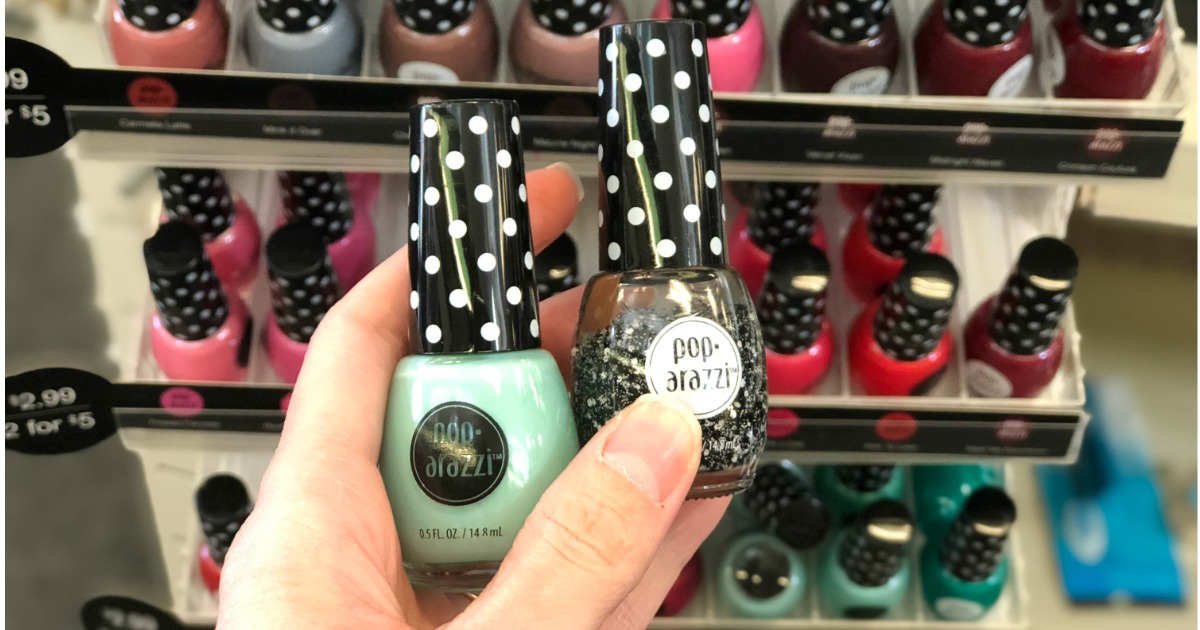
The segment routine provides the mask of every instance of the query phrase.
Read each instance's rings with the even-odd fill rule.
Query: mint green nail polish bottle
[[[739,536],[730,542],[723,555],[717,578],[721,598],[736,616],[751,618],[770,619],[788,616],[800,603],[806,590],[806,572],[801,554],[771,534],[752,532]]]
[[[907,556],[907,547],[913,536],[914,526],[910,512],[901,502],[882,500],[872,504],[862,511],[853,523],[844,527],[822,551],[818,566],[819,589],[821,605],[826,615],[834,618],[871,619],[883,617],[905,597],[908,591],[911,573]]]
[[[818,497],[822,500],[828,509],[833,523],[841,525],[851,521],[870,504],[885,499],[902,500],[904,488],[903,469],[894,465],[837,465],[833,466],[818,466],[814,472],[814,487]]]
[[[413,108],[410,121],[413,158],[410,179],[410,231],[409,256],[416,353],[397,364],[387,404],[380,467],[402,548],[404,566],[415,587],[445,591],[470,592],[481,590],[490,581],[537,501],[578,451],[578,440],[568,394],[554,358],[541,348],[533,254],[516,105],[508,101],[443,101]]]
[[[957,518],[940,539],[929,539],[920,553],[920,568],[923,593],[929,609],[940,618],[955,621],[972,621],[984,617],[999,598],[1007,582],[1008,562],[1003,547],[1016,517],[1016,508],[1010,497],[1001,489],[985,486],[971,495]]]

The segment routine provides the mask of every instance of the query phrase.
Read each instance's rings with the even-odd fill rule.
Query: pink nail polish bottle
[[[1055,96],[1063,98],[1143,99],[1149,94],[1158,76],[1167,46],[1166,28],[1162,22],[1162,0],[1073,0],[1065,3],[1055,15],[1056,42],[1062,47],[1061,78],[1054,90]]]
[[[870,302],[895,279],[904,265],[907,257],[922,251],[942,253],[942,231],[935,223],[934,214],[940,194],[940,186],[903,186],[889,185],[882,188],[867,210],[856,218],[847,235],[843,247],[843,265],[847,288],[859,301]]]
[[[244,199],[232,191],[219,171],[212,169],[157,168],[156,173],[163,202],[164,215],[168,220],[185,222],[198,231],[204,242],[204,248],[221,282],[232,291],[239,293],[248,290],[257,275],[261,244],[261,234],[255,215]]]
[[[246,308],[238,297],[224,291],[203,248],[201,237],[191,226],[179,221],[170,221],[159,226],[155,235],[145,241],[143,251],[156,307],[151,323],[151,342],[153,353],[163,374],[174,380],[239,382],[245,378],[250,346],[250,329]]]
[[[266,354],[276,373],[285,383],[294,384],[298,376],[311,338],[317,326],[339,297],[339,287],[330,257],[327,252],[322,232],[308,224],[292,223],[279,228],[267,240],[266,257],[269,276],[272,310],[267,319],[263,341]]]
[[[777,249],[798,241],[809,241],[824,252],[826,245],[826,236],[822,225],[816,214],[816,207],[819,200],[819,183],[757,183],[754,188],[752,204],[736,217],[731,228],[728,250],[729,264],[741,274],[750,295],[758,295],[773,254]]]
[[[738,2],[719,0],[659,0],[652,13],[655,19],[678,18],[704,23],[710,68],[712,90],[716,92],[747,92],[755,89],[765,62],[765,28],[761,12],[753,0],[742,0]],[[702,50],[698,41],[693,45],[695,56],[701,56]]]
[[[597,84],[599,63],[599,27],[628,20],[627,14],[620,0],[522,0],[517,9],[509,40],[509,50],[516,79],[522,83],[570,85],[589,87]]]
[[[105,29],[117,65],[180,69],[224,69],[229,31],[229,20],[220,0],[111,0],[106,12]]]
[[[1024,89],[1033,66],[1033,35],[1025,0],[933,0],[913,40],[918,89],[921,94],[1005,98],[1018,96]]]
[[[877,95],[887,91],[899,60],[900,38],[890,0],[799,0],[793,5],[780,39],[780,75],[786,90],[796,92]]]
[[[795,242],[777,250],[772,258],[769,273],[758,299],[756,308],[762,330],[765,349],[768,393],[775,395],[796,395],[806,393],[823,380],[835,355],[832,329],[825,315],[826,296],[829,279],[829,264],[823,252],[812,244],[805,242]]]
[[[375,229],[367,208],[356,208],[350,197],[344,174],[336,172],[279,171],[278,176],[282,193],[283,215],[287,223],[307,223],[323,233],[339,285],[347,292],[375,266]]]

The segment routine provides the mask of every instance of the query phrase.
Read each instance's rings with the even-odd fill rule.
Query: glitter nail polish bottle
[[[198,555],[199,570],[202,581],[210,592],[215,594],[219,589],[221,569],[233,540],[252,510],[251,500],[245,484],[236,476],[221,473],[208,477],[196,491],[195,503],[204,539]]]
[[[344,174],[339,172],[293,171],[279,171],[277,175],[280,186],[283,209],[282,215],[287,223],[306,223],[322,231],[333,266],[343,291],[348,291],[375,267],[376,231],[369,212],[364,208],[355,208]]]
[[[835,355],[833,332],[825,311],[827,289],[829,281],[829,264],[823,252],[809,242],[798,242],[778,249],[773,256],[764,286],[758,295],[757,310],[764,341],[768,393],[775,395],[804,395],[821,382],[827,373]]]
[[[766,530],[794,549],[803,551],[818,546],[825,538],[830,528],[830,516],[821,500],[817,497],[802,470],[792,462],[785,460],[778,463],[767,463],[760,466],[753,483],[742,495],[742,505]]]
[[[928,539],[920,555],[920,569],[923,594],[930,609],[940,618],[957,621],[970,621],[982,618],[998,600],[1007,582],[1008,562],[1004,552],[1004,544],[1016,518],[1016,508],[1010,497],[1001,489],[986,486],[973,493],[942,539]]]
[[[410,235],[409,254],[414,328],[410,334],[417,351],[399,362],[394,373],[385,420],[380,469],[389,497],[410,580],[420,588],[465,592],[482,590],[494,574],[539,498],[579,450],[567,391],[553,356],[541,348],[532,240],[516,104],[506,100],[442,101],[419,106],[411,111]]]
[[[669,20],[619,24],[602,29],[600,146],[602,193],[600,249],[602,272],[589,280],[582,303],[574,353],[573,403],[581,443],[589,439],[618,412],[645,393],[673,396],[689,407],[700,421],[704,441],[699,469],[688,498],[708,498],[737,492],[749,485],[766,438],[766,398],[762,339],[753,303],[739,275],[726,265],[719,167],[716,155],[703,26],[696,22]]]
[[[868,302],[874,298],[895,279],[908,256],[924,251],[942,254],[943,240],[941,228],[934,222],[941,191],[940,186],[886,185],[874,196],[866,210],[857,217],[847,233],[843,249],[843,264],[847,288],[859,301]]]
[[[820,587],[820,601],[825,614],[833,618],[872,619],[882,617],[903,600],[908,591],[911,572],[907,556],[907,547],[914,535],[912,516],[904,504],[893,500],[882,500],[869,504],[853,523],[842,529],[822,552],[817,571]]]
[[[819,200],[819,183],[757,183],[753,188],[753,203],[735,218],[730,230],[728,253],[730,265],[740,273],[751,295],[758,295],[773,253],[779,248],[798,241],[810,242],[822,251],[826,250],[826,235],[815,210]]]
[[[840,525],[852,520],[870,504],[887,499],[902,500],[904,489],[904,470],[894,465],[837,465],[833,466],[818,466],[814,471],[814,484],[817,494],[828,507],[836,524]]]

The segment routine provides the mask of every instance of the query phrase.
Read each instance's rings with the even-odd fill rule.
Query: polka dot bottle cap
[[[545,28],[560,35],[573,36],[587,33],[597,28],[611,15],[613,8],[612,0],[532,0],[530,6],[536,20]]]
[[[197,230],[206,241],[210,241],[223,232],[232,224],[236,216],[236,207],[229,186],[220,172],[212,169],[155,168],[165,212],[170,219],[185,222]]]
[[[824,539],[830,528],[830,517],[824,505],[798,471],[789,463],[769,463],[760,465],[751,487],[742,495],[744,504],[749,512],[786,544],[798,550],[814,548]]]
[[[903,361],[917,360],[932,351],[940,341],[947,327],[959,283],[957,271],[949,260],[937,254],[921,253],[910,257],[895,280],[886,291],[874,322],[874,338],[886,354]]]
[[[419,33],[430,34],[444,33],[464,23],[472,14],[476,7],[476,0],[392,0],[391,4],[400,20],[409,28]]]
[[[950,31],[967,44],[978,47],[992,47],[1008,42],[1013,38],[1028,16],[1026,0],[946,0],[943,5],[943,17]]]
[[[855,43],[874,38],[881,34],[885,20],[891,15],[893,9],[891,0],[810,0],[806,8],[810,22],[824,36],[838,43]]]
[[[288,33],[299,33],[311,31],[328,21],[337,7],[339,0],[256,0],[258,13],[262,20],[276,30]]]
[[[228,474],[217,474],[207,478],[197,490],[195,496],[195,505],[200,519],[202,530],[212,558],[218,565],[222,565],[234,537],[251,512],[252,507],[246,485],[238,478]]]
[[[1082,26],[1085,32],[1093,40],[1106,47],[1117,48],[1142,44],[1151,37],[1161,21],[1163,4],[1162,0],[1081,0],[1077,5]]]
[[[156,234],[144,242],[143,251],[152,291],[160,319],[168,332],[177,338],[190,341],[205,339],[217,333],[228,316],[227,298],[204,250],[200,235],[189,225],[176,221],[170,221],[159,226]]]
[[[411,244],[409,252],[418,345],[421,353],[456,353],[512,351],[538,348],[540,335],[530,223],[516,104],[510,101],[468,100],[432,103],[415,107],[410,114],[412,157],[410,183]]]
[[[876,587],[884,585],[902,569],[906,555],[906,549],[914,534],[914,523],[908,508],[902,503],[892,500],[880,500],[866,507],[859,515],[843,540],[838,550],[838,562],[851,581],[863,587]]]
[[[826,256],[820,249],[804,240],[777,250],[771,260],[767,274],[758,298],[757,309],[765,347],[780,354],[793,354],[802,352],[813,345],[818,338],[825,319],[826,294],[829,282],[830,267]]]
[[[893,257],[900,258],[925,249],[929,244],[936,230],[934,215],[941,192],[940,186],[911,186],[890,185],[882,187],[872,201],[867,227],[869,237],[877,249]]]
[[[731,34],[738,30],[747,20],[752,7],[752,0],[672,0],[672,17],[677,19],[698,21],[704,24],[707,32],[712,37],[719,37]]]
[[[610,271],[659,268],[725,265],[724,230],[720,169],[715,148],[714,119],[703,24],[681,20],[650,20],[611,25],[600,30],[600,112],[601,232],[601,267]]]
[[[328,244],[337,241],[350,231],[354,221],[354,210],[343,172],[278,171],[277,176],[280,183],[284,214],[288,222],[302,222],[321,230]]]
[[[984,487],[975,491],[969,498],[943,540],[940,550],[940,557],[943,567],[960,579],[967,582],[978,582],[986,579],[994,573],[1003,557],[1004,543],[1016,519],[1016,506],[1006,492],[996,487]]]
[[[289,339],[306,344],[311,338],[317,326],[339,297],[339,288],[322,233],[311,225],[294,223],[278,228],[267,240],[266,253],[272,307],[278,327]]]
[[[569,235],[564,233],[541,252],[535,256],[535,274],[539,299],[544,300],[552,296],[566,291],[578,285],[578,259],[576,245]]]
[[[160,31],[170,29],[175,27],[192,16],[199,4],[199,0],[118,0],[118,6],[126,19],[139,28],[148,31]]]
[[[769,253],[774,253],[777,247],[800,240],[806,241],[811,239],[816,229],[816,207],[819,201],[819,183],[798,183],[776,182],[755,184],[753,191],[753,204],[748,208],[747,229],[751,239],[758,247]]]
[[[996,298],[988,327],[989,334],[1003,349],[1018,354],[1036,354],[1048,348],[1056,337],[1078,270],[1078,259],[1072,248],[1061,240],[1050,237],[1042,237],[1029,242],[1024,247],[1014,269]]]
[[[886,485],[893,477],[895,470],[895,465],[840,465],[834,467],[835,474],[841,484],[852,491],[860,493],[869,493],[877,491]]]

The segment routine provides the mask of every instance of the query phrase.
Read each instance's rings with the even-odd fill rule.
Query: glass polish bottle
[[[602,272],[589,280],[582,303],[575,348],[573,404],[581,443],[589,439],[619,411],[646,393],[673,396],[689,407],[700,421],[704,441],[699,470],[687,498],[709,498],[740,491],[750,484],[766,438],[766,395],[763,344],[754,305],[739,275],[725,263],[724,218],[703,25],[691,21],[667,20],[617,24],[601,30],[601,67],[600,162],[602,179],[600,242]]]
[[[532,242],[516,105],[508,100],[443,101],[415,107],[410,114],[412,151],[409,253],[415,353],[400,361],[394,374],[386,413],[380,467],[404,553],[404,564],[412,583],[420,588],[467,592],[480,590],[490,581],[538,499],[579,450],[567,391],[553,357],[541,348]]]

